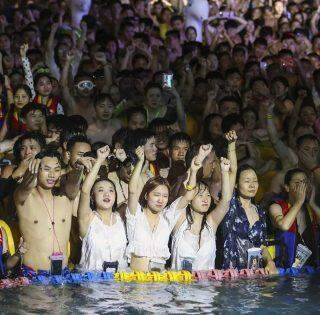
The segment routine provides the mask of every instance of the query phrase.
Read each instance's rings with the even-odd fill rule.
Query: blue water
[[[7,314],[133,314],[162,314],[166,313],[177,314],[224,314],[245,313],[268,314],[320,314],[320,275],[316,276],[303,276],[294,278],[282,277],[255,279],[230,280],[222,283],[212,282],[201,282],[188,285],[178,284],[131,284],[120,283],[86,284],[74,286],[67,285],[60,287],[49,286],[45,287],[37,286],[0,290],[0,314]]]

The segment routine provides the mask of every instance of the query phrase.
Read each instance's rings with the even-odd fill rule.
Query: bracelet
[[[269,120],[273,119],[273,115],[271,114],[267,114],[266,117],[266,119],[270,119]]]
[[[191,191],[194,190],[196,186],[186,185],[185,184],[185,188],[187,191]]]

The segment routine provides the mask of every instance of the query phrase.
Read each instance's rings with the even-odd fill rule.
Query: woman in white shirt
[[[220,162],[222,187],[221,192],[221,197],[215,208],[208,185],[200,181],[193,189],[194,194],[192,200],[186,209],[186,213],[181,215],[173,231],[172,244],[171,248],[172,258],[171,268],[177,270],[209,270],[215,268],[216,248],[216,232],[219,225],[228,211],[233,190],[237,171],[237,159],[235,151],[235,143],[237,136],[233,130],[225,135],[228,142],[228,156],[230,160],[221,157],[221,164]],[[201,165],[192,163],[191,169],[199,170],[206,153],[201,146],[196,160],[201,161]],[[212,147],[210,144],[210,152]]]
[[[230,131],[226,136],[228,143],[228,156],[231,161],[231,168],[229,159],[222,158],[220,163],[222,188],[220,200],[215,207],[208,185],[203,182],[198,183],[193,190],[194,195],[184,214],[180,216],[173,231],[172,244],[171,250],[172,254],[172,263],[171,268],[177,270],[210,270],[215,268],[216,246],[216,230],[226,214],[229,208],[229,204],[232,197],[237,168],[237,162],[235,150],[235,142],[237,138],[235,131]],[[204,155],[208,153],[203,151],[203,146],[201,146],[197,157],[194,161],[201,161],[201,164],[192,162],[191,168],[196,172],[200,169],[204,160]],[[211,152],[213,146],[209,145]]]
[[[166,261],[170,256],[168,245],[169,238],[173,228],[177,220],[186,207],[193,196],[193,192],[188,191],[184,196],[179,198],[169,206],[167,206],[169,195],[169,185],[166,179],[159,177],[150,178],[144,186],[141,177],[141,173],[144,163],[144,151],[143,147],[137,147],[136,152],[138,160],[129,183],[129,188],[128,207],[126,213],[128,238],[129,242],[127,250],[127,255],[132,270],[140,271],[159,270],[163,270],[165,266]],[[196,182],[196,173],[192,169],[188,182],[188,186],[195,186]]]
[[[81,270],[99,271],[113,269],[125,269],[127,266],[127,260],[125,256],[125,252],[127,243],[125,227],[119,215],[116,211],[117,201],[117,196],[114,183],[108,179],[101,178],[96,180],[99,169],[108,156],[110,151],[109,147],[105,146],[97,150],[97,159],[92,169],[86,177],[82,186],[78,212],[80,237],[82,238],[82,249],[80,265]]]

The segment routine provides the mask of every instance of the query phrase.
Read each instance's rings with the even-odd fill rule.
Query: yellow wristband
[[[194,190],[196,186],[186,185],[185,184],[185,188],[187,191],[191,191]]]

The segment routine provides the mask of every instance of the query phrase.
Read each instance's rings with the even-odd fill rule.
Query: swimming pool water
[[[114,314],[118,313],[125,314],[161,314],[165,313],[178,314],[190,314],[221,313],[225,314],[244,313],[271,314],[320,314],[320,275],[315,276],[284,277],[232,280],[220,283],[216,282],[201,282],[188,285],[178,284],[155,284],[113,283],[95,283],[70,286],[34,286],[0,290],[0,314]]]

